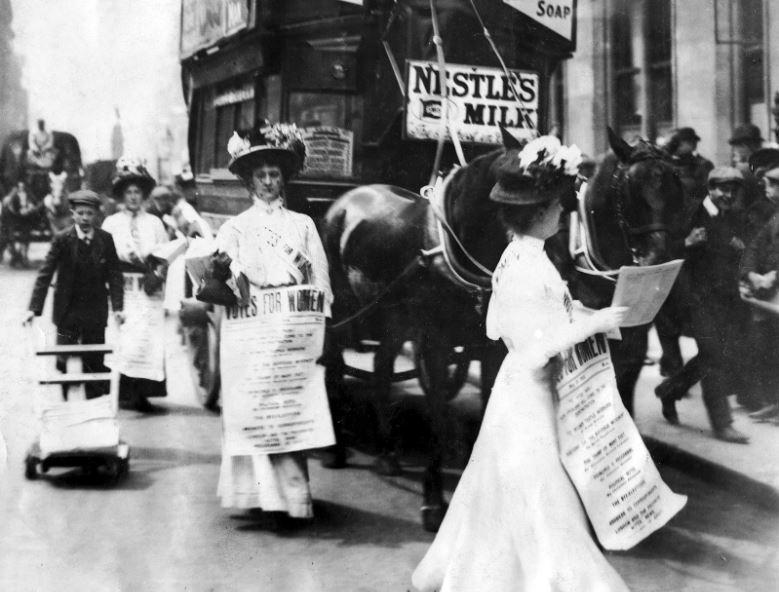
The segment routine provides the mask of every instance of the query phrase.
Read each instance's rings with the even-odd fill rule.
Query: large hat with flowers
[[[147,197],[155,186],[156,182],[147,170],[145,161],[140,158],[132,156],[122,156],[117,161],[115,174],[112,180],[112,189],[115,197],[121,197],[124,191],[128,185],[133,184],[138,185]]]
[[[287,178],[299,172],[303,167],[306,154],[306,150],[302,135],[296,125],[283,123],[271,124],[267,121],[258,128],[244,135],[235,132],[228,142],[227,149],[231,157],[228,168],[231,172],[241,177],[246,177],[258,166],[264,162],[278,165],[282,168],[283,174]]]
[[[518,154],[509,156],[500,166],[497,172],[497,181],[490,193],[490,199],[497,202],[513,205],[527,205],[548,202],[573,192],[579,166],[582,162],[582,153],[576,145],[564,146],[555,136],[542,136],[527,143]]]

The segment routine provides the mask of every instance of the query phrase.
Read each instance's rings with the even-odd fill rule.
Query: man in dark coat
[[[779,284],[777,277],[779,270],[779,161],[774,167],[766,170],[763,176],[766,197],[774,208],[774,214],[747,246],[741,268],[745,291],[748,295],[761,299],[774,300]],[[772,314],[755,311],[749,333],[751,366],[749,376],[752,388],[752,396],[761,408],[749,416],[759,420],[774,419],[779,417],[779,318]]]
[[[692,127],[683,127],[676,130],[665,147],[678,174],[684,190],[683,222],[677,226],[684,229],[684,233],[679,238],[684,238],[692,229],[693,220],[701,204],[708,192],[708,175],[714,167],[713,163],[697,153],[697,146],[700,138]],[[662,356],[660,360],[660,372],[662,376],[668,377],[680,371],[683,365],[683,361],[679,342],[686,319],[687,310],[682,301],[685,290],[683,286],[684,276],[677,283],[655,319],[655,326],[662,349]]]
[[[744,390],[743,373],[735,365],[744,358],[744,336],[749,317],[748,307],[740,300],[738,283],[741,256],[749,239],[747,222],[742,193],[743,176],[739,170],[731,167],[717,167],[709,175],[709,195],[703,202],[694,220],[693,229],[685,242],[687,253],[684,270],[688,277],[692,331],[698,346],[698,356],[677,375],[665,381],[655,391],[663,401],[663,414],[670,423],[679,423],[674,404],[697,379],[701,380],[704,401],[715,437],[726,442],[747,443],[748,437],[734,428],[728,395]]]
[[[36,279],[25,324],[30,324],[34,316],[41,316],[49,287],[56,272],[57,276],[53,306],[53,321],[57,329],[57,345],[88,344],[101,344],[105,342],[105,329],[108,317],[108,297],[118,323],[123,322],[123,279],[112,235],[94,226],[101,202],[97,194],[88,190],[79,190],[68,196],[75,225],[56,236]],[[90,354],[82,356],[84,372],[105,372],[102,354]],[[106,392],[102,387],[89,384],[86,390],[87,398],[93,398]],[[57,368],[64,372],[64,359],[58,359]]]

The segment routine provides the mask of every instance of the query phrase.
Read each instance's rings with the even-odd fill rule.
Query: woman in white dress
[[[134,353],[142,352],[143,363],[132,363],[126,359],[120,366],[120,404],[122,408],[148,413],[161,412],[161,408],[149,403],[148,397],[166,397],[165,353],[164,344],[153,337],[164,325],[164,312],[162,298],[164,271],[150,256],[155,247],[170,240],[160,219],[146,211],[149,196],[156,183],[139,157],[124,156],[117,160],[115,175],[111,183],[114,197],[122,202],[124,208],[103,220],[102,229],[112,234],[126,282],[131,275],[144,274],[143,292],[134,289],[132,298],[125,285],[126,323],[120,331],[131,331],[137,343],[122,342]],[[128,354],[127,358],[134,358],[136,354]],[[143,331],[137,328],[143,324]]]
[[[436,539],[411,577],[418,590],[443,592],[487,590],[491,592],[610,592],[628,589],[607,561],[591,537],[585,512],[558,456],[555,416],[555,394],[552,383],[560,352],[591,335],[617,328],[627,309],[612,307],[575,319],[567,287],[543,250],[545,240],[557,232],[562,200],[573,195],[576,170],[581,158],[577,147],[562,147],[557,139],[544,136],[528,144],[518,156],[502,168],[489,198],[500,203],[500,214],[512,238],[495,270],[487,320],[487,335],[493,339],[503,339],[509,351],[496,380],[469,463],[463,473]]]
[[[227,167],[244,181],[253,202],[249,209],[225,223],[220,229],[216,238],[218,251],[228,257],[229,273],[235,281],[244,278],[258,288],[299,284],[313,284],[325,293],[325,314],[329,316],[332,299],[326,255],[313,221],[306,215],[288,210],[284,204],[284,187],[287,180],[302,168],[306,149],[295,126],[277,124],[262,129],[244,139],[235,134],[227,146],[233,158]],[[313,516],[305,452],[244,456],[230,456],[223,450],[218,492],[223,506],[249,509],[260,508],[267,512],[282,512],[292,518],[309,519]],[[241,392],[223,392],[223,405],[229,405],[231,397],[241,397]]]

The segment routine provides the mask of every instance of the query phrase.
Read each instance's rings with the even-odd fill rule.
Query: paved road
[[[7,461],[0,465],[0,591],[128,590],[244,590],[384,592],[409,590],[409,575],[433,538],[419,527],[418,514],[421,469],[417,443],[425,439],[421,400],[413,383],[397,392],[404,430],[405,475],[395,478],[379,477],[369,470],[372,459],[365,435],[372,431],[365,387],[352,384],[355,451],[347,470],[326,471],[315,458],[310,464],[317,519],[306,531],[277,532],[268,518],[221,509],[215,496],[220,448],[220,418],[197,407],[174,332],[170,331],[172,382],[165,415],[150,417],[123,411],[120,417],[123,436],[132,446],[131,473],[117,487],[70,472],[32,482],[24,481],[22,465],[25,450],[36,434],[33,379],[40,366],[30,356],[35,334],[18,326],[35,274],[0,268],[0,325],[4,329],[0,347],[0,425],[7,447]],[[777,589],[779,534],[779,518],[683,473],[662,470],[671,487],[690,496],[688,507],[666,528],[629,552],[609,554],[609,559],[635,592],[681,591],[767,591]],[[453,446],[453,467],[447,471],[447,483],[451,491],[475,428],[472,421],[459,423],[461,440]],[[476,399],[467,392],[457,410],[469,416]]]

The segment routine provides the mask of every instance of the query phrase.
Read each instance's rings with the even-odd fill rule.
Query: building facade
[[[656,140],[666,138],[674,128],[688,126],[695,128],[701,138],[699,152],[717,163],[728,163],[730,156],[729,140],[733,127],[748,121],[758,126],[767,140],[778,141],[773,112],[779,86],[779,0],[578,0],[577,51],[562,69],[564,137],[592,155],[607,150],[606,127],[610,126],[628,141],[639,136]]]
[[[0,141],[13,131],[26,128],[28,118],[27,109],[27,94],[21,83],[22,73],[21,63],[18,56],[14,53],[13,44],[14,35],[12,28],[13,13],[10,0],[0,0]]]

